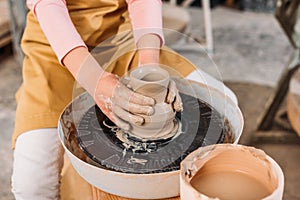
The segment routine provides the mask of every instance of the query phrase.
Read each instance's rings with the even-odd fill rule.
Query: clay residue
[[[122,145],[124,146],[123,156],[127,155],[126,154],[126,151],[130,150],[133,152],[139,152],[150,153],[156,150],[157,149],[157,145],[155,141],[151,141],[144,140],[140,138],[135,138],[138,140],[133,140],[129,138],[130,133],[127,133],[120,129],[116,126],[112,127],[104,123],[103,124],[109,128],[111,128],[116,135],[117,138],[121,141],[122,141]],[[182,133],[181,130],[182,125],[181,122],[175,119],[176,123],[174,121],[175,127],[174,125],[174,129],[172,132],[172,138],[169,140],[171,141],[177,137],[178,135]],[[165,138],[161,138],[164,140],[168,139],[169,137]]]
[[[149,162],[147,161],[149,160],[136,158],[132,156],[131,157],[127,162],[129,164],[136,164],[145,165],[145,163]]]

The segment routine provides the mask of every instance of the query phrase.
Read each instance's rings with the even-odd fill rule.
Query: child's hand
[[[152,107],[155,103],[154,99],[144,96],[140,94],[136,93],[128,88],[122,83],[120,81],[118,77],[110,73],[106,73],[99,79],[96,91],[95,89],[94,99],[104,114],[108,117],[119,127],[124,130],[130,130],[130,123],[141,125],[144,123],[144,118],[135,114],[151,115],[154,111]]]
[[[169,84],[168,88],[168,92],[166,100],[167,100],[167,103],[172,104],[174,110],[177,112],[183,111],[183,106],[181,98],[179,94],[179,92],[176,86],[175,80],[174,82],[171,78]]]

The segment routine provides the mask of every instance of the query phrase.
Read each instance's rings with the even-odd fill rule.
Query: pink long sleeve
[[[163,44],[164,40],[162,28],[162,4],[161,0],[125,0],[128,4],[128,8],[130,16],[131,24],[132,24],[135,41],[137,44],[137,42],[142,36],[146,34],[151,33],[157,34],[160,38],[161,40],[161,44]]]
[[[73,49],[80,46],[86,46],[80,36],[76,29],[71,20],[64,0],[27,0],[27,5],[34,13],[38,21],[52,48],[56,54],[60,63],[65,55]]]
[[[73,49],[80,46],[86,46],[80,36],[73,24],[67,10],[66,4],[65,0],[27,0],[27,5],[29,9],[31,9],[39,22],[41,27],[56,55],[59,61],[61,62],[65,55]],[[135,42],[136,42],[144,35],[149,33],[153,33],[159,35],[163,44],[163,36],[162,27],[161,0],[126,0],[127,2],[134,34]]]

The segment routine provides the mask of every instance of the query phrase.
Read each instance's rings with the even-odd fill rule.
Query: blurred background
[[[300,96],[299,41],[298,30],[300,30],[298,9],[299,1],[293,0],[172,0],[163,2],[164,27],[178,31],[188,35],[194,40],[202,44],[218,68],[218,71],[224,82],[237,96],[239,105],[244,115],[245,125],[240,144],[249,145],[262,149],[280,164],[285,176],[284,200],[296,200],[300,199],[300,116]],[[19,44],[26,21],[26,9],[24,0],[0,0],[0,200],[9,200],[14,199],[11,193],[12,152],[11,147],[11,136],[13,128],[16,103],[14,95],[22,80],[22,54]],[[180,44],[178,51],[196,64],[199,58],[199,52],[193,48],[191,42],[187,40]],[[213,75],[204,65],[203,70]]]

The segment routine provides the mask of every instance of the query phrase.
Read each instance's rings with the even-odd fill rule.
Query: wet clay
[[[155,105],[153,106],[154,112],[152,115],[148,116],[142,115],[144,119],[144,124],[138,125],[132,123],[130,133],[131,134],[141,139],[153,140],[158,139],[165,139],[174,136],[175,132],[174,129],[176,121],[174,121],[176,112],[173,109],[172,105],[167,103],[166,100],[170,78],[168,71],[165,70],[158,66],[154,66],[150,65],[137,68],[130,72],[130,80],[128,85],[135,91],[141,94],[155,99]]]
[[[277,178],[270,172],[272,172],[270,163],[259,153],[259,154],[246,150],[246,149],[230,150],[223,149],[223,152],[219,152],[212,156],[203,164],[199,161],[194,164],[200,168],[192,178],[190,181],[191,186],[200,193],[213,198],[218,198],[222,200],[259,200],[270,195],[277,188]]]

